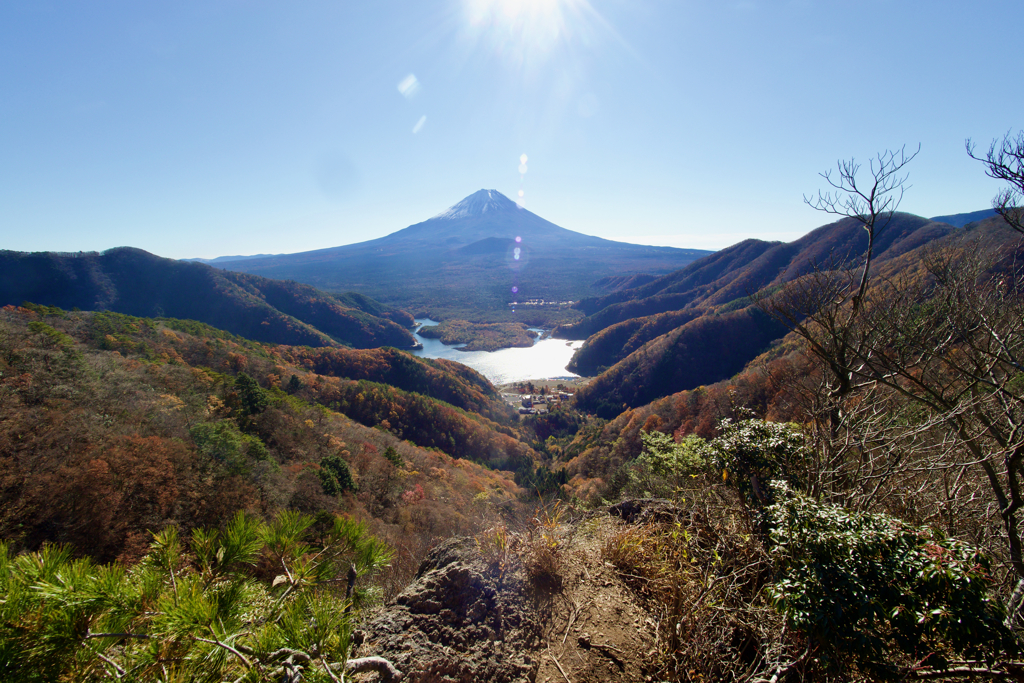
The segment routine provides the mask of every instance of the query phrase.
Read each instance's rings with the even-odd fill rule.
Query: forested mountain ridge
[[[612,241],[564,229],[528,211],[495,190],[480,190],[434,217],[381,238],[356,244],[286,255],[217,262],[218,267],[303,282],[331,292],[356,290],[390,304],[441,318],[462,318],[477,322],[516,320],[539,323],[579,315],[556,307],[522,308],[513,314],[509,304],[529,300],[564,303],[601,292],[600,279],[630,273],[668,273],[710,252],[702,250],[652,247]]]
[[[670,307],[654,310],[658,305],[651,306],[650,314],[699,305],[707,307],[727,303],[774,283],[789,281],[807,272],[816,265],[853,263],[864,251],[867,244],[866,233],[856,220],[847,218],[818,228],[797,240],[787,243],[749,239],[700,259],[681,269],[636,288],[618,291],[608,295],[580,300],[576,307],[588,316],[578,324],[561,326],[558,334],[567,338],[583,338],[604,327],[625,320],[630,311],[627,307],[613,317],[607,311],[600,320],[591,322],[588,318],[614,306],[659,297]],[[881,262],[955,231],[952,226],[910,214],[896,213],[875,246],[876,262]]]
[[[581,405],[609,419],[627,407],[638,407],[664,395],[729,378],[788,331],[785,327],[753,306],[748,297],[760,291],[768,292],[818,269],[847,268],[861,257],[867,245],[866,232],[854,219],[845,219],[819,228],[793,243],[773,243],[749,240],[701,259],[683,269],[637,288],[579,302],[580,309],[593,312],[578,323],[558,327],[556,335],[573,338],[587,334],[587,341],[576,353],[568,368],[577,373],[599,375],[578,397]],[[921,257],[919,249],[960,232],[953,227],[908,214],[896,213],[875,244],[875,265],[881,269],[890,263],[905,263],[901,256],[912,253],[911,262]]]
[[[407,328],[413,324],[412,315],[357,294],[330,295],[299,283],[272,280],[249,274],[227,272],[206,265],[162,258],[138,249],[123,247],[100,253],[28,253],[0,251],[0,305],[18,305],[25,301],[68,309],[109,310],[131,315],[199,320],[253,340],[283,344],[369,348],[384,346],[411,347],[416,343]]]
[[[592,453],[569,467],[570,476],[593,471],[595,463],[621,463],[636,457],[641,451],[640,434],[644,425],[683,436],[692,433],[708,439],[717,433],[719,419],[734,417],[747,410],[774,422],[800,421],[813,409],[814,393],[822,371],[816,364],[800,338],[774,318],[771,325],[780,325],[785,332],[745,362],[742,368],[717,380],[706,382],[644,401],[636,400],[630,405],[618,404],[617,409],[607,400],[609,420],[604,429],[602,454]],[[1020,287],[1021,276],[1019,264],[1024,261],[1024,242],[996,215],[974,223],[965,231],[959,230],[933,242],[877,264],[873,271],[876,288],[911,286],[927,293],[934,285],[935,275],[931,272],[942,254],[954,253],[966,258],[967,254],[985,264],[985,269],[975,273],[979,280],[998,279],[1007,287]],[[627,372],[609,371],[576,393],[577,399],[588,409],[602,397],[619,399],[625,394],[616,392],[614,381],[625,382],[627,391],[637,390],[631,382],[635,377]],[[708,321],[723,319],[727,322],[735,312],[752,315],[756,312],[771,318],[761,307],[749,306],[736,311],[706,317]],[[649,346],[678,343],[677,334],[684,338],[687,325],[658,337]],[[653,324],[660,316],[618,324],[605,331],[610,333],[634,323]],[[645,354],[634,351],[621,366],[642,374],[633,364]],[[924,299],[919,307],[923,311],[933,310]],[[774,290],[766,295],[764,305],[768,305]],[[808,284],[810,279],[796,280],[797,285]],[[868,294],[878,296],[873,287]],[[703,321],[705,316],[698,316],[694,321]],[[591,393],[591,386],[602,390]]]

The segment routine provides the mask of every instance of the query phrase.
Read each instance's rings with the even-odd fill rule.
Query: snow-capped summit
[[[496,190],[481,189],[465,198],[432,218],[437,219],[454,219],[478,216],[488,213],[508,212],[519,208],[517,204]]]

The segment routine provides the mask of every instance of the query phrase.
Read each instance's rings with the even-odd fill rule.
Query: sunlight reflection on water
[[[584,342],[553,339],[544,339],[527,348],[508,348],[492,352],[480,351],[465,352],[457,350],[458,345],[446,346],[438,340],[423,338],[413,333],[417,340],[425,346],[422,350],[412,351],[413,355],[428,358],[441,358],[462,363],[481,373],[495,385],[513,382],[538,379],[579,376],[564,369],[575,351]],[[433,325],[438,323],[429,319],[416,319],[418,325]]]

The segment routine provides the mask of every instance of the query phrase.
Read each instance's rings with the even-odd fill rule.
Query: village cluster
[[[572,399],[573,394],[563,391],[558,391],[546,395],[540,394],[528,394],[520,397],[520,406],[518,410],[520,415],[541,414],[546,413],[555,406]]]

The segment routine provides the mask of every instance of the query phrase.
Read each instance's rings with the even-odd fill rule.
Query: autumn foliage
[[[368,352],[282,347],[255,343],[192,321],[157,321],[112,313],[67,313],[53,307],[7,307],[0,311],[0,534],[15,549],[35,550],[46,543],[62,543],[99,561],[142,557],[154,532],[172,525],[184,530],[222,524],[240,510],[268,518],[284,508],[311,514],[344,512],[369,521],[373,531],[400,549],[387,590],[396,590],[434,539],[471,530],[515,507],[520,490],[504,467],[533,469],[538,455],[521,441],[486,381],[468,369],[448,372],[445,364],[424,362],[390,349]],[[489,410],[501,423],[467,412],[430,394]],[[317,367],[378,380],[324,376],[308,368]],[[381,383],[382,379],[405,384],[409,390]],[[328,462],[332,477],[320,476]]]

